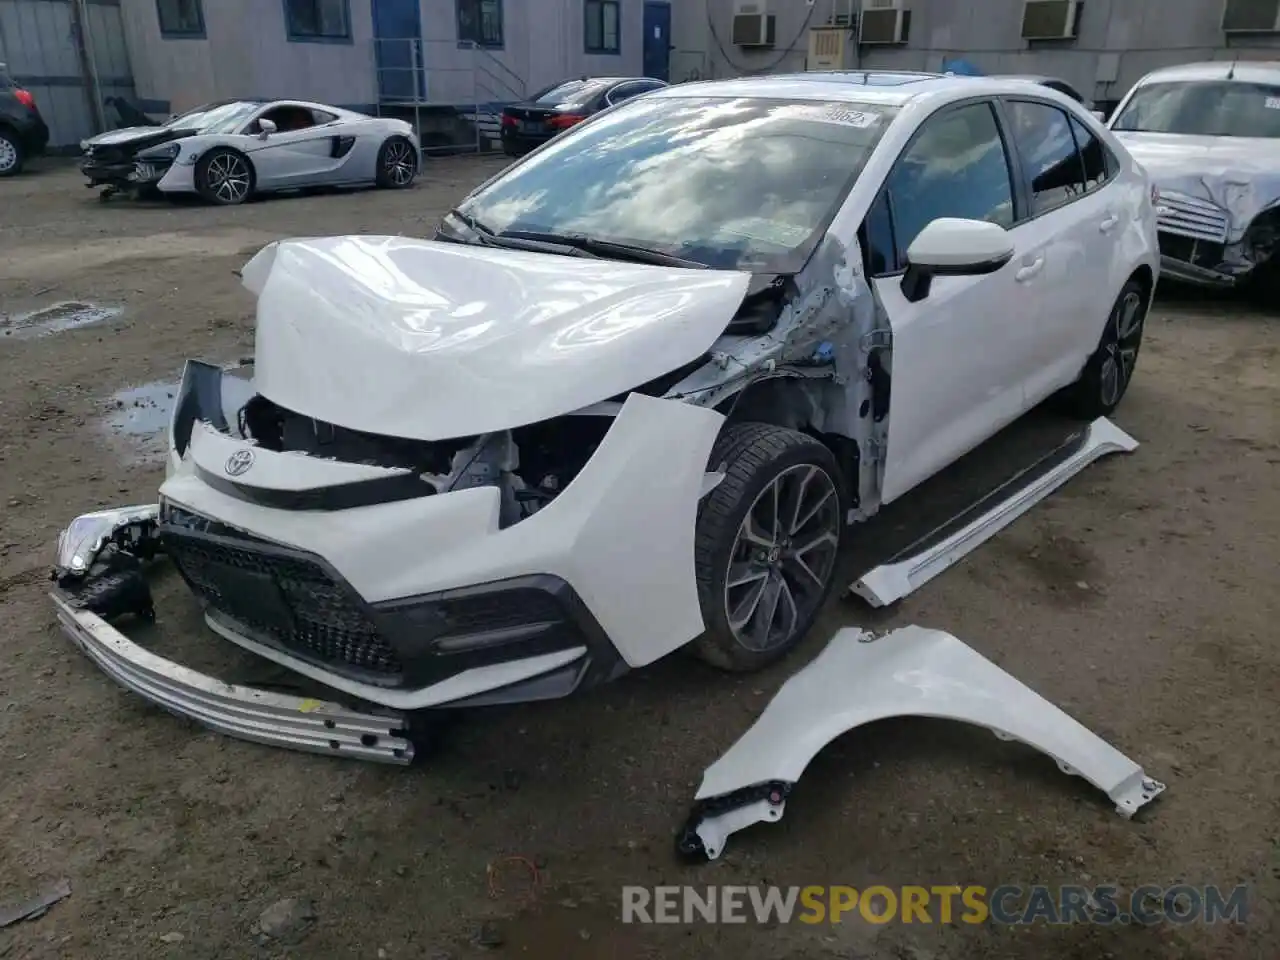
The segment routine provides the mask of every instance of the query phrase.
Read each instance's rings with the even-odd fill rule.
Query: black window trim
[[[1121,165],[1105,141],[1093,134],[1103,149],[1106,178],[1100,186],[1085,191],[1044,211],[1036,213],[1032,204],[1033,192],[1029,173],[1023,163],[1015,140],[1014,147],[1019,156],[1019,166],[1022,171],[1023,186],[1028,200],[1025,220],[1015,220],[1015,226],[1051,214],[1093,194],[1110,184],[1120,173]],[[1072,117],[1068,109],[1059,104],[1031,96],[1019,94],[1015,96],[1001,96],[1002,107],[1014,102],[1026,102],[1053,108],[1068,117],[1068,121],[1073,119],[1088,132],[1093,133],[1080,117]],[[1067,126],[1079,160],[1082,182],[1087,183],[1087,170],[1084,164],[1084,158],[1072,124],[1068,122]]]
[[[897,227],[892,196],[887,190],[888,184],[902,158],[912,147],[928,124],[945,113],[985,103],[991,110],[1004,152],[1009,175],[1013,206],[1012,230],[1027,220],[1026,215],[1030,210],[1029,194],[1021,158],[1012,141],[1010,121],[1002,109],[1001,98],[987,95],[951,101],[941,106],[922,120],[898,153],[868,208],[859,229],[860,237],[865,237],[864,231],[867,215],[884,196],[894,241],[894,270],[868,275],[873,279],[891,279],[900,277],[907,271],[906,263],[898,264]],[[869,258],[864,248],[864,260],[869,267]]]

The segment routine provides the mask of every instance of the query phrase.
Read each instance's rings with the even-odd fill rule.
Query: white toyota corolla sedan
[[[210,642],[231,642],[324,685],[341,701],[395,711],[562,696],[688,646],[723,669],[753,670],[791,650],[811,627],[837,576],[837,551],[858,525],[1049,397],[1086,422],[1112,412],[1132,378],[1160,261],[1150,183],[1122,145],[1077,102],[1030,81],[865,72],[767,77],[677,85],[616,106],[571,129],[477,188],[444,218],[435,237],[346,236],[278,241],[244,266],[243,282],[258,298],[255,363],[237,373],[189,362],[171,426],[169,472],[154,506],[82,516],[61,538],[55,599],[64,628],[107,672],[146,696],[240,736],[314,749],[406,756],[400,723],[221,685],[134,646],[106,620],[125,609],[151,610],[126,557],[163,550],[204,607]]]

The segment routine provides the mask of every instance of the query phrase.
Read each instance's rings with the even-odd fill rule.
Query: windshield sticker
[[[1265,107],[1268,109],[1273,109],[1280,110],[1280,96],[1268,96],[1265,101]]]
[[[811,228],[758,217],[748,217],[732,221],[726,224],[717,231],[717,235],[741,238],[754,242],[768,244],[784,249],[793,249],[803,243],[812,232]]]
[[[800,115],[808,119],[860,129],[867,129],[877,124],[882,119],[882,114],[833,105],[820,107],[816,106],[802,108]]]

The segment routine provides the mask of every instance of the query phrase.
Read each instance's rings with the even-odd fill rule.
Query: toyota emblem
[[[247,449],[241,449],[232,454],[228,459],[224,468],[227,475],[234,477],[242,475],[250,469],[254,461],[254,455],[252,451]]]

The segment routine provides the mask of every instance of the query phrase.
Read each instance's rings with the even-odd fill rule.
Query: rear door
[[[1034,236],[1016,225],[1024,203],[995,102],[983,99],[944,108],[926,120],[900,155],[864,225],[870,274],[892,329],[892,394],[882,480],[882,499],[885,503],[903,494],[1014,420],[1023,410],[1022,380],[1027,361],[1026,339],[1015,335],[1022,325],[1038,322],[1040,273],[1035,264]],[[1010,229],[1015,243],[1015,258],[1001,270],[985,276],[935,277],[929,295],[915,304],[905,298],[901,286],[908,246],[925,226],[940,216],[986,220]]]
[[[1103,321],[1120,286],[1112,282],[1113,265],[1119,261],[1116,243],[1123,233],[1117,192],[1107,189],[1107,164],[1102,145],[1095,140],[1086,165],[1076,138],[1092,136],[1064,110],[1051,102],[1010,97],[1004,104],[1012,141],[1019,155],[1029,201],[1026,220],[1019,228],[1031,238],[1037,258],[1043,258],[1038,320],[1022,329],[1030,364],[1025,373],[1026,404],[1030,408],[1076,378],[1089,354],[1096,348]]]

